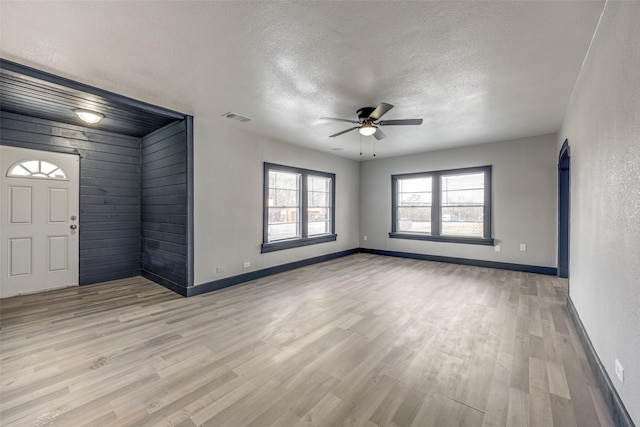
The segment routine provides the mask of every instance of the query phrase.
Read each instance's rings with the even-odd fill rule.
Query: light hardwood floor
[[[141,278],[1,300],[1,425],[10,426],[204,425],[209,426],[438,426],[555,426],[568,427],[609,426],[613,425],[565,308],[566,281],[553,277],[458,265],[357,254],[187,299]]]

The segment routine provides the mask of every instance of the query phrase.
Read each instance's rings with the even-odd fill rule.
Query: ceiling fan
[[[360,134],[364,136],[373,136],[378,140],[384,139],[385,135],[379,128],[380,126],[401,125],[422,125],[422,119],[407,119],[380,121],[381,117],[394,107],[392,105],[384,102],[375,107],[364,107],[357,110],[358,121],[352,120],[326,117],[322,117],[322,119],[346,122],[359,125],[353,127],[329,136],[330,137],[335,137],[357,129]]]

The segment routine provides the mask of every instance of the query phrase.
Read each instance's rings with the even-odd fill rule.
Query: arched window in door
[[[55,179],[53,180],[67,180],[66,175],[62,169],[56,165],[47,161],[39,160],[24,160],[12,165],[7,172],[7,177],[24,178]]]

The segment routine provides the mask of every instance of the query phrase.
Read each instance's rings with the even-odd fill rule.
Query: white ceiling
[[[87,2],[0,2],[0,49],[3,58],[127,96],[209,120],[221,126],[236,126],[255,134],[355,159],[370,159],[373,137],[361,137],[356,131],[332,139],[327,136],[351,126],[346,123],[319,120],[324,116],[354,119],[357,108],[387,102],[396,105],[383,119],[424,118],[422,127],[384,127],[387,138],[375,144],[378,158],[555,132],[559,129],[567,103],[605,2],[503,2],[313,1]],[[245,124],[219,117],[230,110],[254,119]],[[360,138],[364,144],[365,156],[359,157]]]

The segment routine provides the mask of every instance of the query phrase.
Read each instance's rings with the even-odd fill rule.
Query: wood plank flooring
[[[187,299],[144,279],[136,278],[1,300],[0,421],[3,426],[271,426],[366,426],[418,427],[479,426],[613,426],[565,307],[566,281],[554,277],[458,265],[357,254]]]

